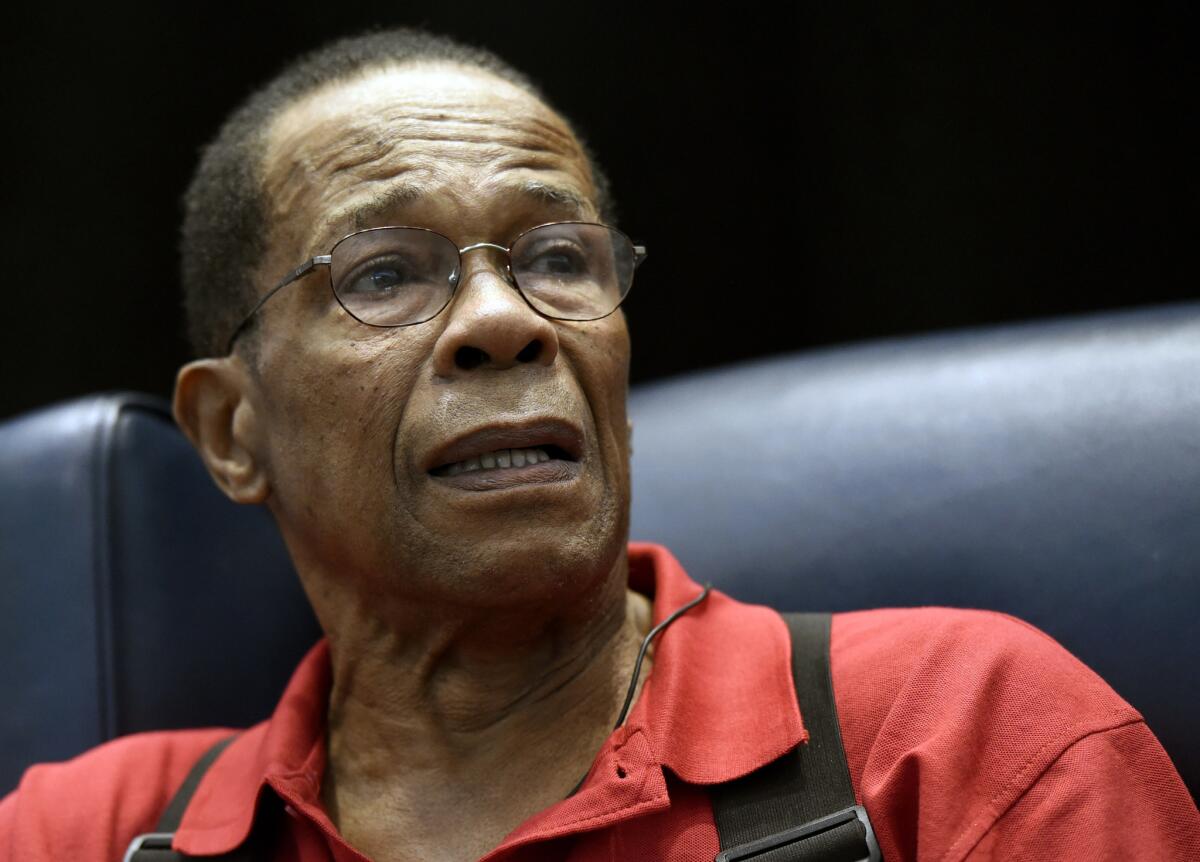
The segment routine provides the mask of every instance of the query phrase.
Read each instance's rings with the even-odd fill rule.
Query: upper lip
[[[576,425],[560,418],[538,418],[515,423],[496,423],[475,429],[451,439],[431,452],[425,460],[424,469],[428,471],[490,452],[505,449],[521,449],[554,446],[562,450],[573,460],[578,461],[582,455],[583,443],[583,431]]]

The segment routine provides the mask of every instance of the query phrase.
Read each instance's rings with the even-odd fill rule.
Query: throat
[[[651,625],[650,600],[629,590],[626,561],[622,554],[610,570],[569,602],[541,608],[521,607],[501,612],[480,609],[467,615],[460,606],[406,606],[397,616],[379,617],[377,602],[355,602],[350,611],[327,614],[332,683],[328,704],[326,771],[320,793],[333,822],[351,844],[373,859],[479,859],[526,819],[569,796],[604,748],[623,703],[639,648]]]
[[[639,595],[629,603],[615,631],[579,651],[588,661],[565,660],[548,669],[538,686],[497,699],[504,689],[489,682],[486,706],[476,699],[473,714],[466,698],[442,696],[421,706],[377,703],[366,713],[359,694],[337,695],[342,707],[330,715],[327,775],[320,792],[331,818],[348,841],[374,859],[479,859],[522,822],[569,796],[588,772],[605,745],[622,702],[637,653],[650,621],[649,602]],[[406,848],[411,855],[397,857],[395,848]]]

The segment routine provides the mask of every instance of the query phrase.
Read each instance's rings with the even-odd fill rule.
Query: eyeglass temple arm
[[[317,266],[331,264],[332,255],[319,255],[312,258],[288,274],[284,279],[263,295],[234,331],[228,340],[226,354],[232,352],[233,345],[237,338],[255,316],[260,309],[274,294],[310,272]]]

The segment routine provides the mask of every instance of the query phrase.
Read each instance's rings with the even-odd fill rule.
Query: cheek
[[[628,434],[626,407],[630,361],[630,340],[623,318],[618,314],[573,333],[571,354],[577,357],[577,370],[593,412],[602,446],[627,454]]]
[[[324,494],[346,505],[374,482],[391,481],[394,439],[421,363],[415,360],[422,354],[414,339],[400,340],[401,330],[376,332],[358,340],[331,339],[319,344],[291,344],[292,351],[263,370],[268,380],[272,476],[281,493],[317,500]]]
[[[614,325],[599,343],[603,350],[604,364],[604,373],[610,401],[620,413],[620,420],[624,422],[630,367],[631,346],[628,331],[623,318],[619,313],[613,317],[618,319],[620,325]]]

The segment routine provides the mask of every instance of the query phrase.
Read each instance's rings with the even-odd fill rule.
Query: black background
[[[177,288],[178,201],[200,148],[239,99],[299,51],[373,25],[420,24],[491,48],[544,84],[551,98],[589,138],[614,180],[624,229],[651,249],[627,308],[635,344],[634,381],[770,353],[866,338],[1184,299],[1195,296],[1196,138],[1194,131],[1197,16],[1186,4],[1104,3],[1021,12],[991,3],[918,10],[898,4],[822,4],[769,13],[758,4],[732,4],[719,13],[613,4],[356,3],[355,4],[93,6],[81,12],[45,2],[9,16],[3,27],[4,293],[1,415],[100,389],[127,388],[167,394],[176,367],[187,358]]]

